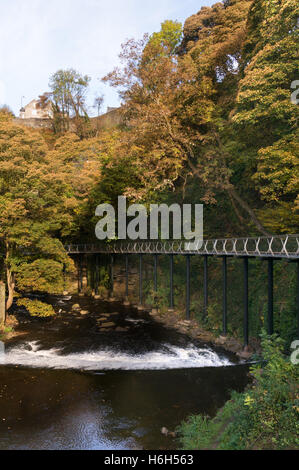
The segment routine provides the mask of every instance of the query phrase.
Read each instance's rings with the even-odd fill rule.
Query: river
[[[51,298],[55,310],[63,310],[55,319],[32,322],[23,321],[18,330],[24,334],[12,340],[5,346],[5,353],[0,360],[0,449],[75,449],[90,450],[177,449],[180,445],[176,437],[161,435],[161,427],[173,432],[178,425],[191,414],[200,413],[213,416],[229,397],[231,390],[243,390],[248,382],[248,365],[239,363],[235,356],[209,345],[197,342],[185,335],[158,323],[148,314],[126,309],[120,304],[112,304],[73,296],[73,298]],[[86,315],[70,310],[78,302]]]

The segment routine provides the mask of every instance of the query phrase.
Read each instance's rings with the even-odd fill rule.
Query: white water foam
[[[0,363],[6,365],[18,365],[37,368],[68,369],[97,370],[159,370],[189,368],[218,367],[228,366],[232,364],[227,358],[221,357],[213,351],[207,348],[198,348],[192,344],[184,348],[167,344],[163,344],[163,351],[150,352],[138,355],[132,355],[107,349],[78,353],[64,355],[60,349],[56,349],[42,350],[38,342],[28,342],[11,349],[4,354]]]

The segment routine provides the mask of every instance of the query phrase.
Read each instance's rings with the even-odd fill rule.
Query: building
[[[50,103],[49,103],[44,106],[42,106],[39,100],[34,99],[28,104],[20,109],[20,119],[50,119],[52,116],[52,108]]]

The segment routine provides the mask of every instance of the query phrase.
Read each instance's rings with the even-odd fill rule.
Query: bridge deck
[[[265,258],[299,260],[299,235],[287,235],[281,236],[250,238],[234,238],[228,239],[206,240],[197,250],[189,249],[188,242],[182,241],[171,241],[163,242],[159,241],[129,242],[118,241],[110,243],[87,244],[83,245],[66,245],[65,248],[69,254],[161,254],[215,256],[254,257]]]

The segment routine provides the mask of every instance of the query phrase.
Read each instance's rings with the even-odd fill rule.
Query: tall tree
[[[9,294],[7,304],[8,309],[12,305],[15,288],[21,291],[35,291],[60,292],[63,288],[62,278],[64,269],[72,271],[72,262],[64,250],[62,242],[66,236],[70,237],[78,232],[81,208],[87,199],[88,190],[98,181],[99,175],[98,166],[99,148],[93,139],[81,141],[78,136],[68,134],[57,141],[53,150],[49,149],[39,131],[16,126],[7,114],[0,114],[0,243],[5,256],[6,275]]]
[[[73,69],[69,69],[65,70],[59,70],[50,77],[49,85],[52,93],[48,95],[51,99],[53,104],[54,118],[56,121],[56,126],[59,122],[62,131],[66,131],[70,129],[70,123],[72,118],[78,129],[82,125],[82,121],[88,119],[88,116],[86,104],[86,95],[90,80],[90,77],[81,75],[80,73]]]
[[[166,186],[172,186],[176,179],[185,177],[188,172],[201,181],[199,191],[203,192],[202,199],[207,203],[216,203],[215,192],[224,192],[232,201],[232,205],[239,217],[240,210],[245,211],[256,228],[264,233],[266,231],[248,202],[240,194],[232,177],[231,161],[235,157],[230,154],[229,147],[231,141],[229,115],[234,106],[236,97],[242,46],[245,35],[247,15],[251,2],[244,0],[236,0],[223,4],[219,3],[210,8],[203,8],[196,16],[196,22],[192,19],[192,41],[188,41],[186,31],[184,39],[179,49],[179,37],[176,27],[172,28],[173,36],[163,34],[163,24],[160,32],[139,42],[129,41],[124,46],[120,57],[125,63],[123,70],[116,69],[103,79],[120,89],[120,95],[124,102],[123,110],[131,125],[131,141],[129,145],[139,157],[141,167],[147,158],[146,170],[140,175],[144,182],[144,192],[152,195],[157,188],[161,190]],[[190,27],[187,21],[185,31]]]
[[[297,79],[299,65],[298,42],[299,29],[298,25],[299,7],[297,0],[256,0],[252,5],[248,18],[246,40],[244,44],[242,63],[243,75],[238,87],[236,106],[233,112],[233,121],[243,147],[245,168],[250,172],[263,200],[267,202],[267,206],[261,209],[260,213],[268,228],[276,232],[297,232],[299,225],[299,178],[298,122],[299,118],[299,106],[291,102],[291,83]]]

